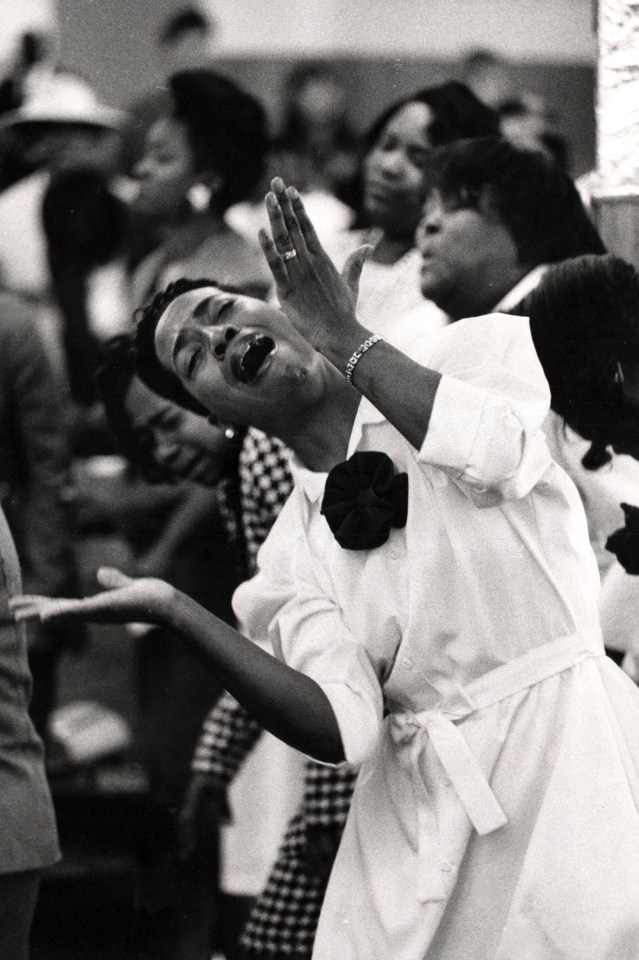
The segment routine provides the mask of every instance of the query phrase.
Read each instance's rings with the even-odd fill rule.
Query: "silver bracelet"
[[[375,344],[383,340],[381,336],[375,334],[367,338],[355,351],[347,362],[345,370],[345,375],[347,382],[352,384],[352,378],[355,367],[363,355]]]

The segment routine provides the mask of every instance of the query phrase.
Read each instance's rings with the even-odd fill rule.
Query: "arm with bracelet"
[[[276,178],[266,199],[272,237],[264,229],[260,233],[260,243],[276,282],[278,297],[282,308],[303,335],[345,375],[346,379],[374,404],[417,450],[422,446],[428,427],[441,374],[419,364],[357,322],[355,312],[360,274],[371,248],[368,244],[360,247],[347,259],[341,276],[322,247],[295,188],[285,188],[283,180]],[[404,385],[400,396],[397,390],[398,381]],[[296,256],[288,256],[294,249]]]

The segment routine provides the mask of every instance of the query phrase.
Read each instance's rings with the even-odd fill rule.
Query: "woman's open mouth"
[[[276,344],[270,337],[263,334],[254,333],[243,339],[239,349],[234,345],[230,357],[230,365],[232,373],[240,382],[249,383],[253,381],[263,369],[265,363],[275,350]]]

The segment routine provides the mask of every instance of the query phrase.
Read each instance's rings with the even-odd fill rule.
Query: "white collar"
[[[294,453],[292,454],[289,461],[289,466],[295,486],[302,490],[308,501],[312,503],[316,502],[323,496],[326,480],[328,475],[327,472],[319,472],[310,470],[304,466]]]
[[[543,264],[536,267],[522,278],[493,308],[491,312],[499,312],[506,313],[517,305],[533,290],[538,286],[544,274],[548,269],[549,265]]]

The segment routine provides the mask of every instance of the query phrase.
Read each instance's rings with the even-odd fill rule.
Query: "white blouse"
[[[416,452],[366,400],[361,403],[348,450],[383,450],[409,479],[408,522],[376,550],[352,551],[340,548],[319,511],[326,476],[295,467],[296,488],[260,553],[260,573],[236,592],[235,605],[240,620],[260,631],[267,621],[277,654],[320,684],[334,708],[348,762],[362,766],[349,819],[325,899],[313,957],[473,960],[513,960],[529,937],[534,960],[618,956],[607,951],[618,931],[618,916],[639,946],[639,818],[629,796],[639,803],[639,694],[622,672],[604,657],[597,616],[598,573],[579,496],[572,482],[550,457],[542,429],[550,394],[524,318],[494,315],[456,322],[428,340],[417,360],[443,373],[424,445]],[[630,837],[633,845],[618,855],[619,873],[598,867],[597,853],[609,855],[608,840]],[[612,918],[596,906],[584,917],[583,906],[611,885],[618,904]],[[606,683],[618,691],[618,703],[607,700]],[[614,738],[623,743],[626,762],[620,762]]]

